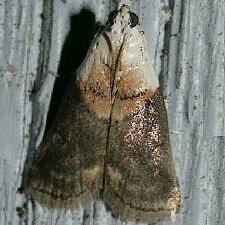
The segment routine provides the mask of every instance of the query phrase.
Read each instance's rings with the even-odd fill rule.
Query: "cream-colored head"
[[[114,44],[120,44],[120,43],[125,35],[130,32],[133,28],[139,25],[138,16],[132,12],[131,13],[130,7],[126,4],[122,4],[118,9],[111,12],[108,18],[108,22],[106,26],[106,32],[110,37],[111,40],[114,39],[116,43]]]

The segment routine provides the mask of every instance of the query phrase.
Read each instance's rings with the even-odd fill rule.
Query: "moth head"
[[[115,10],[111,12],[108,18],[108,25],[110,29],[116,32],[120,32],[125,33],[130,29],[138,25],[139,25],[139,21],[138,16],[134,13],[130,11],[130,7],[128,5],[124,4],[121,6],[120,6],[118,10]]]

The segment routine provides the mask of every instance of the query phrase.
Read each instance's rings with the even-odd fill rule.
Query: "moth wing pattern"
[[[108,150],[106,167],[104,197],[104,201],[114,215],[124,220],[136,220],[154,222],[168,218],[178,210],[180,203],[180,194],[171,154],[167,116],[166,110],[162,93],[159,88],[158,80],[148,56],[144,37],[140,36],[141,32],[135,30],[128,34],[123,52],[116,76],[119,80],[116,84],[116,93],[114,105],[112,111]]]
[[[90,48],[84,63],[81,66],[77,74],[76,85],[67,90],[67,94],[63,100],[55,119],[50,129],[46,134],[43,141],[38,148],[26,181],[25,189],[26,193],[43,205],[49,208],[70,208],[77,207],[80,203],[84,204],[91,199],[98,198],[99,189],[102,187],[103,161],[103,156],[105,152],[108,128],[108,121],[106,118],[109,113],[105,107],[104,101],[107,102],[108,83],[99,79],[97,85],[95,77],[102,74],[103,70],[105,76],[110,76],[109,71],[103,63],[107,58],[102,57],[102,54],[107,56],[107,47],[102,50],[102,45],[105,45],[104,40],[100,34],[94,40]],[[103,104],[102,108],[94,106]],[[102,117],[97,114],[95,110],[97,110]],[[97,47],[100,41],[101,48]]]

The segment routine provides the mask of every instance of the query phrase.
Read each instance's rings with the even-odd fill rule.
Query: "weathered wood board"
[[[111,218],[101,203],[90,203],[89,207],[73,211],[51,211],[33,203],[17,190],[21,184],[25,161],[29,162],[35,149],[41,142],[46,125],[51,96],[53,100],[53,112],[57,104],[58,94],[64,89],[58,85],[66,83],[67,78],[57,78],[54,93],[53,88],[56,76],[64,77],[74,72],[81,62],[99,23],[104,23],[109,12],[114,9],[116,2],[104,0],[47,0],[43,1],[29,0],[0,0],[0,225],[6,225],[31,224],[35,225],[52,224],[63,225],[110,224],[114,225],[125,224]],[[150,55],[164,91],[169,117],[170,132],[174,159],[182,193],[182,208],[177,220],[157,224],[172,225],[225,225],[225,129],[225,102],[224,98],[225,88],[225,0],[215,0],[188,1],[180,0],[163,1],[145,0],[131,0],[131,7],[138,14],[146,35]]]

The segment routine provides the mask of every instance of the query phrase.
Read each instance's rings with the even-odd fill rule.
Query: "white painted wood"
[[[150,55],[164,90],[168,111],[174,160],[182,191],[182,207],[181,212],[175,222],[163,222],[156,225],[223,225],[225,220],[225,165],[224,138],[225,104],[224,97],[225,67],[224,52],[225,0],[207,0],[195,1],[173,0],[169,1],[139,0],[130,1],[133,10],[139,15],[141,24],[144,28]],[[90,10],[96,15],[96,21],[104,23],[110,10],[114,9],[117,1],[99,0],[44,0],[0,0],[0,225],[7,225],[30,224],[41,225],[55,224],[60,225],[71,225],[104,224],[115,225],[126,224],[115,220],[107,213],[101,203],[91,203],[87,208],[74,211],[50,211],[26,199],[24,195],[16,191],[20,187],[25,160],[29,161],[36,147],[40,144],[46,124],[46,118],[63,47],[67,36],[71,29],[70,22],[71,16],[79,14],[83,7]],[[75,32],[81,32],[74,26]],[[24,215],[19,218],[18,212]]]

